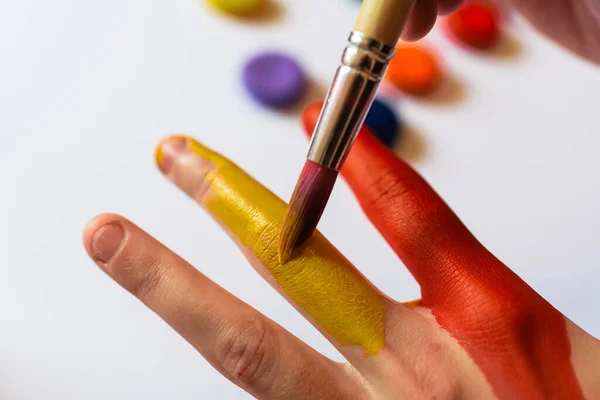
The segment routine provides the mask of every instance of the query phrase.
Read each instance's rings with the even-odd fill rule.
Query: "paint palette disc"
[[[298,62],[291,57],[282,53],[273,52],[259,54],[252,58],[245,66],[243,73],[243,81],[246,88],[253,98],[262,104],[272,108],[286,108],[296,103],[303,96],[307,86],[307,79],[303,70],[300,66]]]
[[[218,10],[227,13],[242,16],[251,14],[255,12],[264,4],[264,0],[207,0],[209,4]]]
[[[365,121],[365,125],[370,128],[377,138],[384,144],[389,147],[393,147],[401,131],[401,121],[393,110],[385,103],[377,99],[375,99],[368,113]]]
[[[487,49],[493,47],[498,41],[500,35],[498,11],[492,5],[481,3],[472,3],[463,7],[451,15],[447,18],[446,29],[447,33],[459,42],[472,48],[479,49]]]
[[[441,77],[440,65],[435,54],[423,45],[412,44],[398,46],[386,74],[386,81],[390,82],[398,89],[406,93],[413,95],[425,95],[430,93],[437,88],[439,82]]]

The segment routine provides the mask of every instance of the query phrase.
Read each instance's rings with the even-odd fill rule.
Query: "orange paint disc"
[[[474,3],[463,7],[448,17],[447,22],[448,33],[462,43],[474,48],[481,49],[485,49],[490,48],[496,44],[499,38],[498,13],[490,4]]]
[[[421,45],[402,45],[396,48],[396,53],[389,66],[386,76],[386,80],[390,82],[401,91],[414,95],[423,95],[432,92],[437,86],[441,77],[440,66],[434,54]]]

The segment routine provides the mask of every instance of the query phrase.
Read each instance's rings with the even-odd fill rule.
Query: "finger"
[[[443,303],[448,297],[466,290],[466,278],[475,271],[465,270],[470,265],[485,265],[476,263],[478,259],[487,259],[489,255],[445,203],[426,182],[409,166],[376,139],[367,128],[363,127],[341,171],[342,175],[354,192],[364,212],[398,255],[421,286],[423,304],[430,307]],[[310,135],[319,117],[322,102],[316,102],[307,108],[304,115],[305,130]]]
[[[204,356],[216,369],[233,382],[253,395],[262,398],[274,399],[287,398],[328,398],[342,394],[349,394],[347,386],[360,390],[339,365],[317,353],[279,326],[211,281],[197,270],[128,220],[115,215],[104,215],[91,220],[84,232],[84,244],[91,258],[114,280],[138,298],[172,327]]]
[[[406,41],[415,41],[420,39],[426,35],[434,26],[437,16],[437,0],[418,0],[415,4],[407,25],[402,35],[402,39]]]
[[[462,5],[464,1],[462,0],[438,0],[438,5],[437,10],[439,15],[447,15],[457,10]]]
[[[277,252],[279,232],[286,210],[286,204],[228,160],[190,138],[171,137],[159,145],[157,161],[162,172],[217,219],[236,242],[256,269],[331,341],[345,357],[355,364],[360,363],[364,356],[377,354],[383,348],[385,337],[384,318],[385,304],[380,293],[317,231],[296,258],[282,265]]]

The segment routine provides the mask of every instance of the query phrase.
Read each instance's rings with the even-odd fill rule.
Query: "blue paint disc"
[[[377,99],[375,99],[366,117],[365,123],[378,138],[384,144],[389,147],[393,147],[402,128],[400,119],[396,115],[392,109],[383,102]]]
[[[254,99],[262,104],[272,108],[285,108],[293,105],[301,99],[307,86],[307,79],[305,74],[298,62],[288,55],[276,52],[269,52],[259,54],[250,59],[245,66],[243,72],[243,81],[246,88]]]

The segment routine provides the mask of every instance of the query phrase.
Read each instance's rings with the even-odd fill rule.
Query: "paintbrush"
[[[311,140],[307,158],[291,198],[283,224],[278,246],[280,262],[284,263],[294,256],[294,252],[308,240],[316,228],[327,203],[341,167],[371,106],[380,82],[394,53],[396,45],[412,10],[415,0],[364,0],[355,25],[342,56],[342,62],[336,73],[329,90]]]

